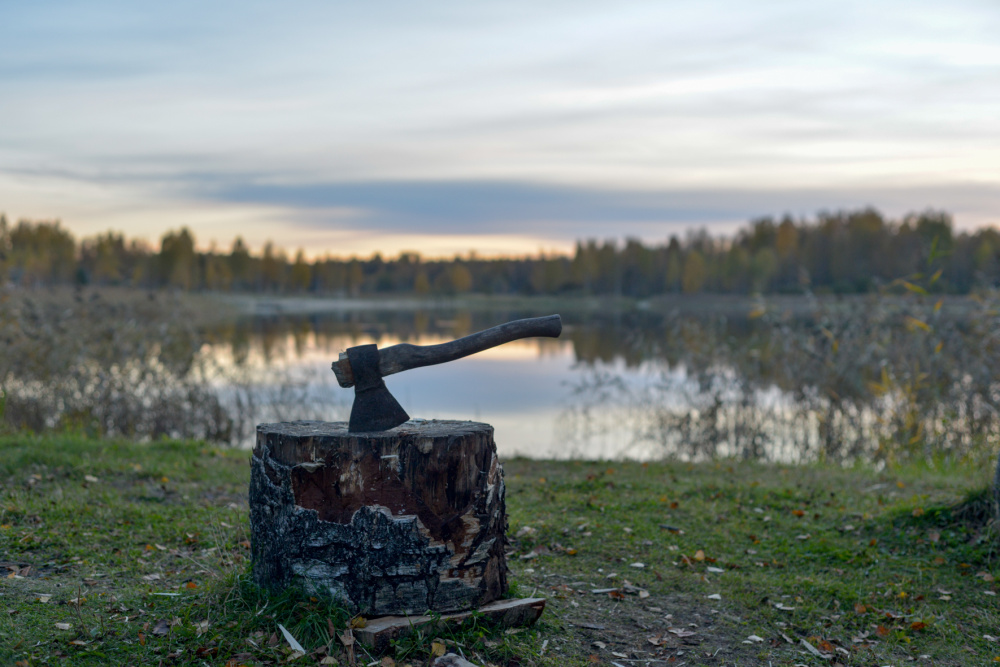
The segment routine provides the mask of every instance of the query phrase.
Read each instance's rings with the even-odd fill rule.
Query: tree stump
[[[491,425],[473,422],[412,420],[385,432],[348,434],[347,423],[306,421],[257,425],[257,441],[251,458],[250,505],[253,576],[258,585],[277,590],[296,584],[310,594],[334,597],[355,613],[374,615],[408,615],[471,609],[501,597],[507,591],[505,551],[507,526],[502,469],[498,459]]]

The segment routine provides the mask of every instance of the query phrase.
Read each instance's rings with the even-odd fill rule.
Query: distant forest
[[[486,259],[471,254],[450,259],[425,259],[412,252],[389,259],[376,254],[368,258],[323,258],[307,262],[301,249],[294,257],[269,242],[260,254],[251,253],[239,237],[228,251],[198,251],[194,235],[186,228],[166,233],[157,247],[110,232],[78,241],[58,222],[21,220],[13,226],[0,214],[0,281],[31,287],[58,285],[120,285],[144,288],[349,296],[385,294],[452,295],[467,293],[527,295],[612,295],[646,297],[669,293],[865,293],[897,280],[923,276],[933,292],[966,293],[975,288],[1000,285],[1000,230],[989,228],[955,234],[950,214],[933,210],[912,214],[893,222],[871,209],[820,214],[813,220],[760,218],[732,236],[714,237],[704,231],[671,237],[661,244],[646,244],[636,240],[580,240],[572,255],[547,255]]]

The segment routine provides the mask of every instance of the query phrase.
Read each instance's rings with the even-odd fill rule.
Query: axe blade
[[[378,370],[379,354],[375,344],[354,347],[346,351],[354,374],[355,384],[355,398],[351,413],[348,429],[349,433],[382,431],[396,427],[409,420],[409,416],[388,390]]]

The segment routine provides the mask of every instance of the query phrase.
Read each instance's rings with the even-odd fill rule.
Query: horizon
[[[474,251],[482,257],[570,253],[578,239],[635,238],[650,244],[703,228],[714,236],[731,234],[755,218],[875,207],[890,219],[929,208],[951,212],[958,232],[1000,223],[1000,29],[1000,6],[968,0],[944,8],[929,2],[761,4],[713,3],[576,3],[466,6],[300,2],[282,7],[240,3],[140,7],[112,0],[82,6],[60,1],[0,7],[9,35],[0,80],[8,104],[0,105],[0,208],[12,220],[59,220],[82,239],[110,230],[154,243],[167,231],[189,227],[203,248],[241,236],[258,253],[268,239],[283,249],[305,248],[307,256],[395,256],[407,250],[438,259]]]
[[[825,220],[840,219],[841,225],[845,219],[872,214],[881,220],[889,234],[896,234],[907,225],[915,232],[922,218],[944,222],[949,228],[954,239],[981,237],[982,233],[1000,235],[1000,225],[991,224],[969,229],[957,228],[949,211],[929,209],[909,212],[897,218],[891,217],[872,207],[853,210],[819,211],[812,218],[771,215],[745,221],[728,231],[711,230],[704,227],[686,229],[663,238],[648,240],[632,237],[592,237],[575,239],[567,250],[541,250],[507,254],[488,254],[473,250],[432,256],[413,249],[403,249],[391,254],[377,249],[365,255],[359,252],[346,255],[309,253],[304,247],[284,246],[269,240],[258,247],[250,246],[239,233],[227,243],[219,243],[214,239],[208,244],[199,241],[197,232],[184,225],[164,231],[156,240],[132,237],[123,231],[110,229],[80,237],[60,220],[12,220],[4,211],[0,211],[0,233],[6,223],[6,233],[22,223],[37,230],[39,226],[52,225],[69,235],[78,256],[88,242],[95,243],[110,236],[119,236],[125,248],[135,247],[149,256],[161,254],[165,239],[187,232],[192,239],[194,253],[208,256],[225,257],[233,254],[238,245],[252,257],[263,258],[269,245],[275,257],[283,257],[286,262],[293,263],[300,252],[307,264],[315,265],[324,262],[369,262],[379,259],[387,263],[415,259],[421,263],[441,263],[487,261],[541,261],[555,259],[573,259],[583,249],[610,247],[620,252],[631,242],[638,241],[642,247],[650,250],[667,249],[675,239],[682,249],[699,246],[706,239],[717,250],[726,250],[755,236],[758,223],[770,223],[776,229],[789,221],[800,231],[818,230]],[[0,243],[5,238],[0,234]]]

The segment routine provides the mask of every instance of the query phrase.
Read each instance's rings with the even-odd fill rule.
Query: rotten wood
[[[343,422],[292,422],[259,425],[251,463],[250,502],[253,574],[258,584],[275,590],[297,585],[310,594],[333,597],[355,613],[409,615],[470,609],[500,598],[507,589],[505,547],[506,520],[503,477],[490,425],[472,422],[413,420],[389,431],[352,434]]]
[[[504,628],[529,626],[535,623],[543,612],[546,600],[542,598],[515,599],[499,600],[482,606],[477,609],[435,617],[425,615],[405,617],[397,616],[389,616],[367,620],[366,627],[355,630],[355,638],[375,653],[381,653],[389,649],[393,640],[403,637],[429,623],[438,622],[450,624],[460,624],[476,613],[480,614],[484,621],[496,627]]]

